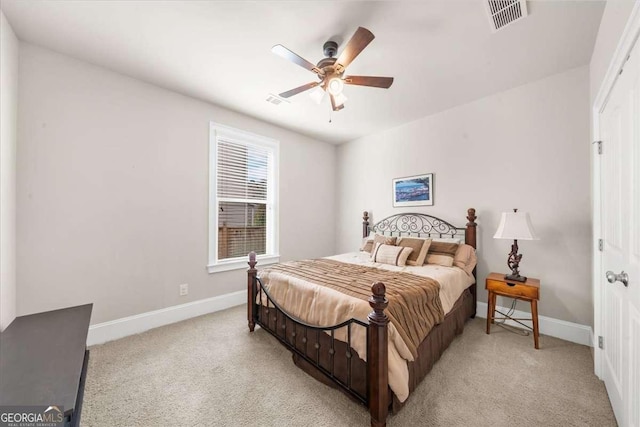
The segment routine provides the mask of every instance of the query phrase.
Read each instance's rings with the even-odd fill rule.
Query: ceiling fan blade
[[[292,96],[305,91],[313,88],[319,85],[321,83],[317,82],[313,82],[306,84],[296,88],[290,90],[279,94],[280,97],[284,98],[288,98]]]
[[[392,84],[395,78],[391,77],[385,77],[363,76],[345,76],[343,80],[344,80],[345,84],[365,86],[383,88],[389,88]]]
[[[280,44],[279,44],[272,47],[272,52],[304,68],[317,74],[323,75],[324,73],[319,69],[312,63],[301,57]]]
[[[336,105],[336,103],[335,98],[333,94],[330,94],[330,97],[332,109],[334,111],[339,111],[344,108],[344,104],[338,105]]]
[[[337,70],[339,73],[344,71],[348,66],[362,51],[375,37],[370,31],[360,26],[346,45],[336,62],[336,66],[341,69]]]

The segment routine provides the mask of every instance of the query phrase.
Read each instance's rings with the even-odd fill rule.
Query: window
[[[278,141],[214,123],[211,123],[210,136],[210,215],[209,258],[208,271],[213,272],[247,267],[247,253],[255,251],[261,261],[261,265],[278,262],[277,227],[278,222],[277,211]]]

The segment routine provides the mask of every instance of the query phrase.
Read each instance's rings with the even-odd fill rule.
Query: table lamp
[[[505,280],[510,280],[520,282],[525,282],[527,278],[519,274],[519,264],[522,258],[522,254],[518,254],[518,240],[539,240],[534,230],[528,213],[524,212],[518,212],[516,208],[511,212],[502,213],[501,220],[497,230],[494,236],[497,239],[514,239],[508,259],[507,264],[513,273],[505,275]]]

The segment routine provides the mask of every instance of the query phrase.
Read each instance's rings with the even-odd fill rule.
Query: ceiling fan
[[[344,75],[346,69],[349,65],[375,37],[370,31],[360,26],[346,45],[339,57],[335,58],[339,45],[334,41],[327,41],[323,46],[324,57],[315,65],[296,54],[280,44],[273,46],[272,52],[316,74],[319,79],[319,82],[312,82],[279,94],[283,98],[287,98],[308,90],[316,88],[310,95],[320,104],[326,92],[329,94],[333,111],[338,111],[344,108],[344,104],[348,98],[341,92],[345,84],[383,88],[389,88],[393,82],[393,77],[360,76]]]

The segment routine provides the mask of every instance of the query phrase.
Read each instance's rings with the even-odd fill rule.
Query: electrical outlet
[[[180,285],[179,286],[179,294],[180,296],[184,296],[188,295],[188,284],[182,284]]]

